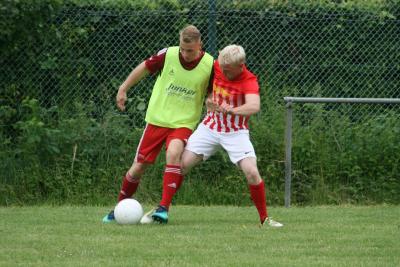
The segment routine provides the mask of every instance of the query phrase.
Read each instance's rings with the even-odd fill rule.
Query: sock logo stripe
[[[136,179],[129,175],[126,175],[126,180],[131,183],[139,183],[139,179]]]
[[[176,189],[177,188],[177,184],[175,182],[167,185],[169,186],[167,187],[175,188]]]
[[[167,168],[166,167],[165,172],[170,173],[182,174],[181,173],[181,169],[177,168]]]

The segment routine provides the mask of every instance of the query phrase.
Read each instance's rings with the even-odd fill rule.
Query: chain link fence
[[[179,30],[188,24],[195,24],[203,34],[203,48],[216,58],[220,48],[233,43],[242,45],[246,50],[248,68],[258,76],[261,90],[261,112],[251,121],[258,126],[252,128],[252,140],[257,152],[259,172],[268,175],[270,203],[281,203],[284,186],[284,155],[285,97],[376,98],[400,98],[400,5],[390,1],[287,1],[257,0],[249,1],[221,0],[97,1],[86,1],[80,4],[75,1],[42,0],[37,2],[4,0],[0,4],[0,34],[1,38],[0,77],[0,153],[3,182],[22,186],[0,188],[1,194],[10,188],[10,196],[28,186],[35,196],[38,187],[44,196],[58,188],[70,193],[68,185],[65,189],[54,177],[58,177],[72,185],[85,183],[99,186],[99,191],[114,195],[109,179],[120,175],[131,162],[132,147],[137,144],[140,137],[147,105],[156,76],[148,76],[128,92],[127,111],[122,113],[117,110],[115,98],[119,86],[139,63],[166,47],[178,45]],[[293,202],[298,203],[334,203],[358,201],[399,202],[400,105],[338,104],[333,103],[313,104],[304,103],[293,106]],[[224,177],[226,184],[238,190],[232,180],[237,174],[221,165],[229,161],[222,152],[215,161],[205,165],[203,171],[209,175],[194,171],[193,177]],[[159,168],[153,168],[154,172],[148,176],[160,177]],[[148,183],[149,192],[154,185]],[[234,195],[232,204],[239,198]]]
[[[93,104],[93,114],[100,117],[107,111],[115,108],[114,100],[118,87],[137,64],[163,48],[178,44],[178,32],[187,23],[197,25],[203,34],[204,48],[216,58],[218,50],[229,44],[238,43],[246,49],[248,67],[257,74],[262,90],[263,112],[272,112],[283,109],[283,96],[319,97],[400,98],[400,48],[399,43],[400,21],[387,13],[354,12],[333,7],[326,12],[269,8],[259,2],[240,4],[230,1],[180,1],[162,5],[151,9],[132,8],[127,9],[92,6],[67,6],[56,12],[43,28],[51,28],[54,37],[8,62],[3,62],[7,75],[2,75],[2,84],[12,84],[22,80],[30,85],[25,94],[38,99],[42,107],[67,106],[79,101]],[[146,107],[155,77],[149,77],[139,84],[129,92],[129,115],[136,126],[142,126]],[[367,116],[372,112],[384,112],[397,107],[385,106],[367,106],[360,111],[348,110],[343,112],[355,112],[360,116]],[[25,57],[32,53],[39,59],[26,67]]]

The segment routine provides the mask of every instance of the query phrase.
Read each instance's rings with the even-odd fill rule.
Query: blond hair
[[[180,37],[182,41],[186,43],[199,42],[201,41],[201,34],[199,30],[193,25],[188,25],[180,31]]]
[[[233,44],[234,45],[229,45],[222,49],[219,53],[218,60],[219,64],[226,65],[231,65],[229,64],[235,65],[239,65],[245,63],[245,59],[246,57],[244,49],[242,46]]]

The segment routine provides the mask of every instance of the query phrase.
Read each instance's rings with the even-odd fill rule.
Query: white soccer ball
[[[141,205],[137,200],[129,198],[122,200],[116,205],[116,206],[114,210],[114,214],[116,222],[119,224],[136,224],[139,222],[143,215],[143,209]]]

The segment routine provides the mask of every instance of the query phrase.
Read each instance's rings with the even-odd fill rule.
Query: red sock
[[[262,222],[268,217],[266,203],[266,196],[265,191],[264,182],[262,179],[261,182],[257,185],[249,185],[250,192],[251,196],[251,198],[257,209],[259,214],[260,220]]]
[[[138,187],[140,182],[140,178],[134,178],[127,172],[123,179],[121,190],[118,197],[118,202],[126,198],[128,198],[132,196],[136,191]]]
[[[163,182],[163,186],[162,199],[160,203],[160,204],[168,209],[172,201],[172,199],[175,194],[178,190],[182,183],[183,179],[180,166],[174,165],[166,165],[166,168],[164,173]]]

